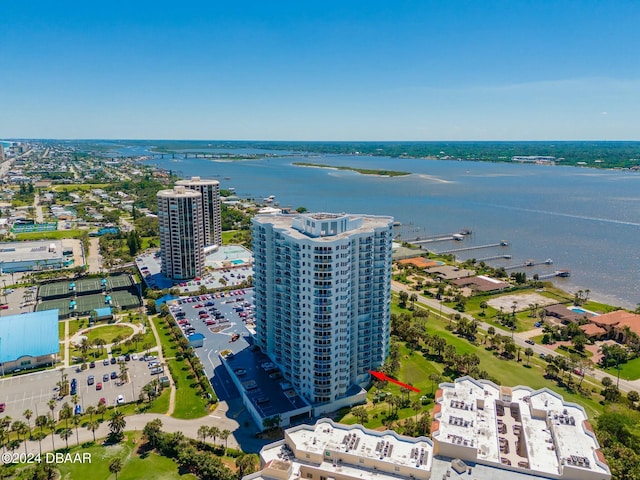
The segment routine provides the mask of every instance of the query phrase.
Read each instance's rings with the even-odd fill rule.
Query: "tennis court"
[[[59,297],[69,295],[71,291],[69,286],[71,282],[56,282],[54,283],[44,284],[39,287],[38,292],[38,297],[43,298],[48,298]]]
[[[137,296],[125,290],[112,292],[107,295],[103,294],[85,295],[75,298],[76,306],[75,310],[70,310],[70,305],[71,299],[54,299],[41,301],[36,307],[36,311],[40,311],[52,309],[58,309],[60,318],[68,318],[72,313],[81,316],[88,315],[94,310],[109,306],[124,309],[136,308],[140,306],[140,302]],[[107,296],[111,298],[111,303],[107,303]]]
[[[95,278],[84,278],[76,280],[72,280],[41,285],[38,291],[38,297],[44,299],[59,297],[69,296],[74,294],[74,290],[70,285],[74,285],[76,293],[80,295],[89,294],[93,292],[98,293],[103,291],[102,282],[103,278],[97,277]],[[107,277],[106,290],[110,290],[125,289],[132,286],[133,282],[129,275],[116,275]]]

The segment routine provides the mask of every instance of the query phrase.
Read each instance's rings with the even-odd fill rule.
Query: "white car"
[[[137,354],[133,354],[131,357],[131,360],[135,361],[139,359],[138,358]]]
[[[125,399],[123,395],[121,393],[117,398],[117,404],[123,404],[125,401]]]

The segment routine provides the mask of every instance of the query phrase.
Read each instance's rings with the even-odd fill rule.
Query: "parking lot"
[[[248,261],[242,264],[232,265],[225,268],[219,268],[215,266],[220,262],[214,262],[207,260],[207,265],[216,269],[200,278],[199,278],[174,285],[174,282],[164,277],[161,272],[161,260],[158,254],[145,254],[141,255],[136,258],[136,264],[142,277],[149,287],[156,288],[178,288],[181,294],[195,294],[203,285],[208,289],[219,289],[225,286],[236,286],[246,281],[249,276],[253,276],[253,266]]]
[[[120,373],[119,365],[115,364],[103,365],[102,361],[96,362],[95,367],[78,372],[73,368],[64,369],[68,381],[77,380],[77,394],[83,411],[90,405],[96,406],[103,397],[108,406],[116,404],[118,395],[123,395],[125,403],[137,399],[143,387],[154,379],[146,361],[130,360],[127,364],[129,376],[129,382],[121,385],[119,380],[111,378],[112,372]],[[64,402],[72,404],[71,395],[67,395],[62,398],[58,397],[58,388],[56,384],[61,381],[61,369],[57,369],[12,377],[0,380],[0,403],[5,403],[5,410],[4,415],[8,415],[15,419],[20,418],[25,410],[30,409],[36,416],[50,413],[48,402],[52,399],[56,400],[56,407],[53,411],[57,413]],[[94,383],[90,386],[88,380],[89,375],[94,376]],[[97,383],[102,383],[102,388],[97,390]],[[106,373],[108,380],[102,380]]]
[[[253,344],[251,329],[253,320],[253,289],[244,289],[229,292],[185,297],[170,303],[170,309],[176,321],[183,321],[182,330],[194,333],[202,333],[205,338],[203,347],[194,349],[201,361],[218,397],[222,400],[239,397],[239,395],[228,374],[221,364],[218,354],[225,350],[237,353]]]
[[[268,357],[255,348],[253,342],[253,289],[234,290],[223,297],[209,294],[182,298],[171,303],[170,310],[186,336],[190,333],[202,333],[205,338],[203,347],[195,349],[220,400],[229,400],[241,396],[219,356],[220,352],[227,351],[233,355],[227,355],[226,360],[255,408],[263,418],[295,410],[310,408],[304,400],[299,397]],[[302,412],[300,418],[308,418],[308,413]]]

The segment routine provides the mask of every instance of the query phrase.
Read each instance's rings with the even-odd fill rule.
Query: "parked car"
[[[104,359],[103,361],[103,365],[106,366],[110,365],[109,364],[109,359]]]
[[[118,377],[118,376],[117,372],[113,371],[112,370],[110,377],[112,379],[117,379]]]
[[[99,381],[96,385],[96,390],[101,390],[102,388],[102,383],[100,382]]]
[[[87,380],[88,384],[89,385],[93,385],[95,381],[95,377],[93,375],[89,375]]]
[[[82,406],[80,404],[76,404],[74,410],[74,414],[76,415],[80,415],[82,412]]]
[[[117,398],[117,404],[123,404],[125,401],[125,399],[123,395],[121,393]]]
[[[91,368],[95,368],[96,365],[94,361],[92,361],[91,363],[90,361],[89,367]]]
[[[105,373],[103,376],[103,382],[105,382],[109,381],[109,374]]]
[[[6,404],[4,403],[0,403],[0,413],[4,412],[6,407]]]

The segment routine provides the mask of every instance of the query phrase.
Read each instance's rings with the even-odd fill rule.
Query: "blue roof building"
[[[199,333],[195,333],[193,334],[188,336],[187,338],[189,342],[189,345],[194,348],[201,347],[203,346],[203,344],[205,337],[203,334]]]
[[[59,311],[56,309],[43,311],[0,317],[0,362],[5,372],[11,371],[17,368],[31,368],[44,364],[54,362],[60,349],[58,334],[58,327]]]
[[[91,311],[91,321],[112,320],[113,318],[112,307],[104,307],[102,308],[97,308]]]
[[[173,295],[167,294],[155,300],[156,309],[160,308],[162,304],[166,304],[166,303],[177,299],[180,297]]]

